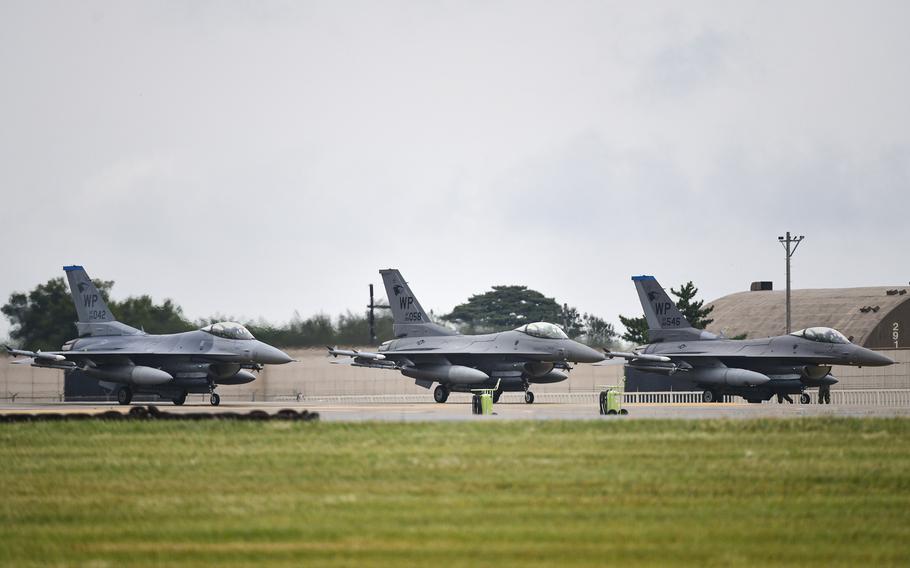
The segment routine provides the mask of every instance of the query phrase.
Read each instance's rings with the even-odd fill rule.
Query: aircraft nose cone
[[[864,348],[860,352],[858,358],[860,362],[859,365],[876,366],[885,366],[894,364],[896,362],[889,357],[880,353]]]
[[[602,353],[585,345],[577,344],[570,351],[570,355],[569,359],[574,362],[581,363],[596,363],[605,360],[606,356]]]
[[[293,361],[291,357],[279,349],[260,342],[256,346],[254,352],[254,357],[256,362],[262,364],[284,364]]]

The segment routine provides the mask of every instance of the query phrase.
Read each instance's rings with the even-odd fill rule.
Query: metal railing
[[[299,393],[265,394],[258,392],[231,393],[229,389],[219,389],[220,398],[225,402],[280,403],[403,404],[420,403],[435,404],[431,393],[339,395],[304,395]],[[852,405],[910,407],[910,389],[831,390],[831,405]],[[116,397],[69,397],[65,399],[62,392],[40,392],[28,394],[6,393],[0,395],[0,404],[48,404],[65,402],[104,403],[116,404]],[[702,391],[658,391],[654,392],[624,392],[623,404],[693,404],[702,403]],[[556,404],[598,404],[599,391],[582,392],[535,392],[536,402]],[[508,392],[503,394],[500,403],[524,404],[524,395],[520,392]],[[449,401],[459,403],[470,403],[471,395],[467,393],[451,393]],[[198,404],[208,401],[208,394],[189,394],[187,403]],[[744,398],[728,395],[723,397],[723,402],[737,404],[749,404]],[[136,395],[134,402],[157,401],[157,397],[149,395]],[[807,391],[810,397],[810,404],[817,404],[817,391]],[[798,396],[791,396],[798,404]],[[773,397],[770,402],[777,403]]]

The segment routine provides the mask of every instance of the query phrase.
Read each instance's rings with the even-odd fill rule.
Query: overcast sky
[[[903,1],[661,2],[263,1],[125,2],[7,0],[0,2],[0,186],[2,194],[0,301],[60,274],[63,264],[84,264],[92,277],[115,280],[114,297],[143,294],[177,300],[192,319],[217,313],[285,322],[293,315],[361,309],[379,268],[399,267],[425,306],[440,313],[495,284],[523,284],[615,322],[617,313],[641,313],[629,275],[654,274],[666,287],[693,279],[707,300],[745,289],[752,280],[770,279],[783,288],[785,255],[776,237],[788,230],[807,236],[794,258],[794,288],[907,284],[910,278],[910,3]]]

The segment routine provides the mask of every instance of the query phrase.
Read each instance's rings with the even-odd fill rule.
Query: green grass
[[[416,564],[562,566],[614,563],[654,565],[908,565],[910,555],[910,419],[807,419],[803,420],[716,421],[503,422],[400,424],[172,422],[0,424],[0,563],[7,565],[238,564],[255,563],[366,566]]]

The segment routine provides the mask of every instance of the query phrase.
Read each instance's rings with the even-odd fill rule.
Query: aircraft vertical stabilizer
[[[141,331],[118,322],[109,309],[102,295],[82,266],[73,265],[64,267],[77,313],[77,325],[79,336],[128,335],[141,334]]]
[[[654,342],[667,340],[674,341],[680,339],[708,339],[715,338],[714,334],[693,328],[658,282],[654,276],[632,276],[648,324],[650,341]]]
[[[393,331],[396,337],[456,335],[456,332],[432,322],[405,281],[397,269],[380,270],[393,316]]]

